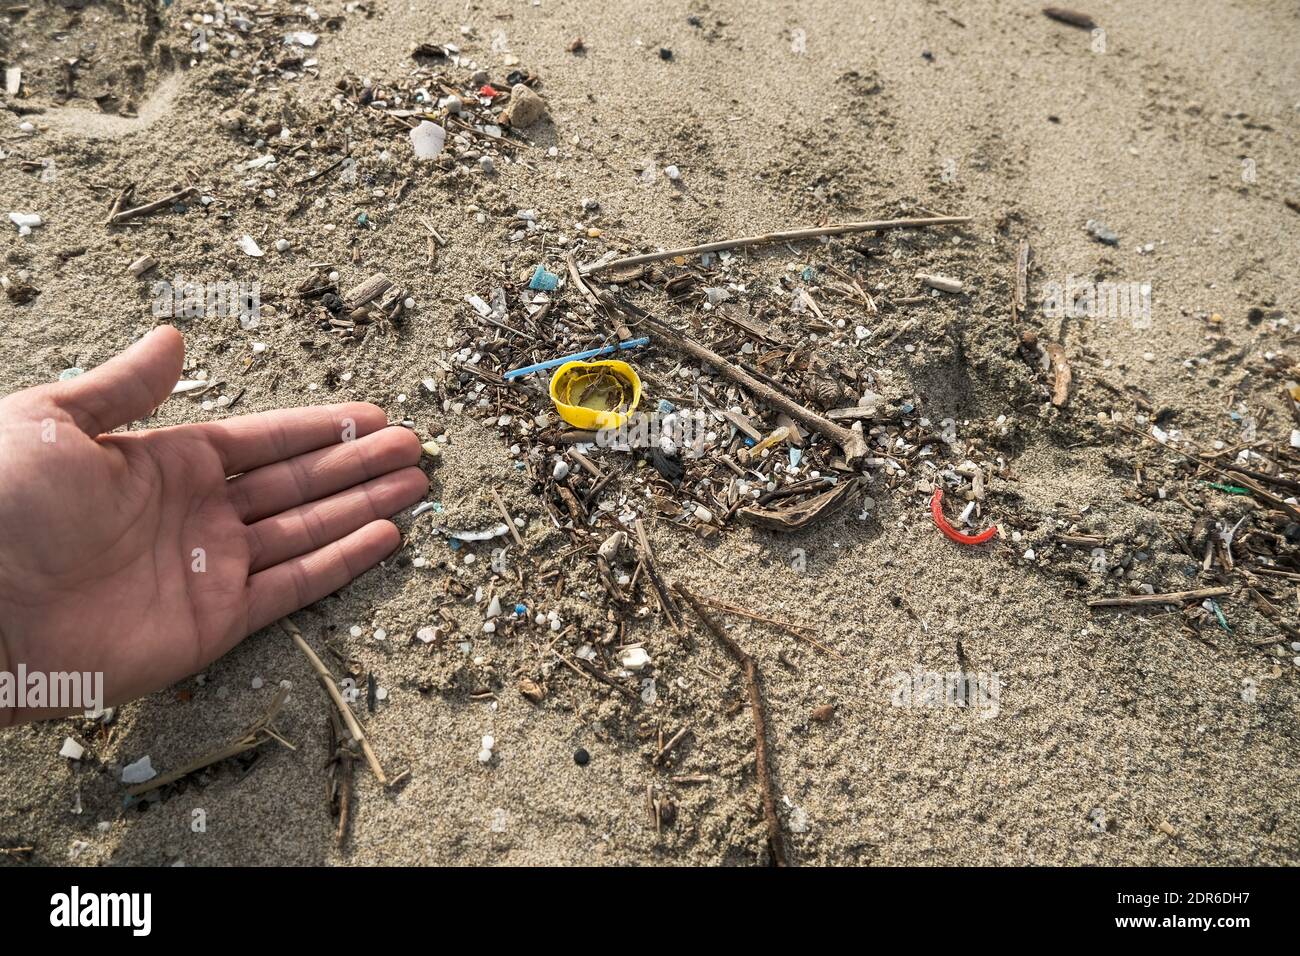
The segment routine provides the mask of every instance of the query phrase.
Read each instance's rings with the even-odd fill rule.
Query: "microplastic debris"
[[[9,219],[16,225],[20,236],[30,235],[31,229],[42,226],[45,222],[39,214],[31,213],[9,212]]]
[[[540,263],[536,268],[529,282],[529,288],[535,291],[552,291],[558,287],[559,276],[546,270]]]
[[[59,756],[74,760],[80,760],[83,756],[85,751],[84,747],[72,738],[67,736],[59,752]]]
[[[416,158],[422,160],[427,160],[435,158],[440,154],[444,146],[446,135],[444,128],[425,119],[417,126],[409,131],[409,135]]]
[[[637,672],[643,669],[650,664],[650,657],[647,651],[641,647],[628,647],[619,651],[619,658],[621,666],[627,670]]]
[[[151,765],[151,757],[147,755],[124,767],[121,774],[121,781],[126,784],[131,785],[143,783],[158,775]]]

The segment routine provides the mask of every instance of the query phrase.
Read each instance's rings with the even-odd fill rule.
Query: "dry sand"
[[[457,525],[491,516],[482,488],[501,483],[513,510],[545,517],[492,423],[445,414],[419,384],[468,317],[462,299],[538,262],[537,243],[508,243],[512,212],[531,207],[571,234],[584,196],[599,198],[604,242],[637,250],[923,208],[975,216],[962,230],[883,239],[865,274],[892,296],[914,295],[916,269],[962,277],[969,292],[880,318],[839,302],[836,315],[893,330],[918,317],[884,361],[888,385],[1007,458],[1008,474],[990,482],[990,520],[1014,514],[1027,538],[982,552],[950,545],[931,525],[923,495],[881,490],[870,521],[846,513],[810,531],[782,536],[738,526],[708,545],[665,520],[650,530],[666,577],[816,628],[836,658],[766,627],[728,619],[763,671],[781,812],[794,862],[805,864],[1293,864],[1300,862],[1299,671],[1287,654],[1246,644],[1277,632],[1240,598],[1224,604],[1235,631],[1186,628],[1181,614],[1089,612],[1088,559],[1045,545],[1054,517],[1080,514],[1120,552],[1156,552],[1139,577],[1161,591],[1196,586],[1161,528],[1189,526],[1187,513],[1133,494],[1135,461],[1158,483],[1173,459],[1095,421],[1098,413],[1136,409],[1097,382],[1139,386],[1169,421],[1201,442],[1241,440],[1228,410],[1243,401],[1269,438],[1285,444],[1291,425],[1276,381],[1247,371],[1298,344],[1288,324],[1247,318],[1253,308],[1294,320],[1300,300],[1300,216],[1284,202],[1300,196],[1298,12],[1263,0],[1085,5],[1106,31],[1103,54],[1087,32],[1047,20],[1034,3],[527,2],[315,4],[341,25],[318,30],[319,76],[249,85],[241,66],[189,59],[186,17],[214,8],[188,0],[160,9],[90,3],[77,13],[37,0],[27,17],[4,17],[5,62],[23,66],[36,115],[3,114],[0,211],[39,211],[47,222],[24,238],[5,221],[3,271],[42,290],[28,305],[0,299],[0,393],[50,380],[67,366],[93,367],[151,328],[150,277],[261,280],[264,301],[293,292],[310,262],[332,262],[346,287],[381,269],[419,302],[401,332],[346,346],[308,325],[271,320],[249,333],[230,320],[197,318],[181,324],[193,364],[244,392],[233,414],[321,401],[366,399],[449,439],[430,492]],[[474,648],[412,642],[442,599],[447,570],[407,561],[448,555],[425,518],[398,520],[409,539],[402,555],[297,617],[313,643],[329,637],[390,693],[364,724],[387,768],[411,774],[393,793],[359,770],[352,836],[337,850],[325,803],[326,703],[305,662],[278,631],[257,633],[195,680],[121,708],[109,738],[83,720],[36,724],[0,735],[0,847],[34,845],[38,864],[755,864],[768,859],[754,778],[752,726],[734,666],[698,627],[684,646],[653,620],[634,630],[653,656],[658,702],[636,705],[560,667],[539,707],[514,691],[519,676],[539,675],[549,631],[490,639],[471,605],[455,611]],[[222,109],[277,115],[306,143],[343,75],[401,78],[413,42],[450,42],[499,77],[509,56],[540,79],[552,120],[532,130],[528,161],[444,185],[412,161],[405,131],[357,140],[358,186],[327,185],[325,206],[292,216],[295,179],[324,164],[319,153],[279,166],[275,198],[244,187],[241,164],[264,152],[216,125]],[[1019,238],[1034,244],[1033,290],[1075,274],[1152,284],[1152,322],[1031,320],[1067,346],[1077,383],[1067,410],[1052,409],[1041,381],[1018,358],[1007,306]],[[279,725],[297,751],[269,747],[249,766],[227,764],[164,799],[124,808],[119,766],[146,754],[163,771],[232,736],[258,716],[282,679],[296,687]],[[896,673],[958,668],[958,641],[968,669],[999,675],[999,712],[892,706]],[[102,225],[111,196],[130,180],[147,200],[194,180],[220,204],[111,231]],[[815,262],[848,266],[851,242],[782,248],[744,263],[757,283]],[[101,64],[61,106],[55,59],[93,41]],[[651,782],[679,804],[676,823],[656,834],[645,807]],[[693,725],[669,770],[650,767],[656,735]],[[219,413],[179,399],[159,410],[157,424],[202,421]],[[531,562],[568,545],[539,525],[530,530]],[[636,176],[645,161],[682,168],[681,185]],[[69,732],[91,744],[79,766],[56,756]],[[449,241],[430,268],[421,216]],[[155,276],[133,279],[125,267],[144,252],[161,260]],[[1086,234],[1086,220],[1102,220],[1121,237],[1113,249]],[[566,620],[594,626],[575,593],[562,602]],[[49,157],[58,173],[51,183],[19,164]],[[243,372],[252,340],[269,343],[268,360]],[[268,251],[253,261],[234,245],[247,232]],[[483,734],[497,740],[490,766],[475,759]],[[672,774],[705,774],[703,784],[672,784]]]

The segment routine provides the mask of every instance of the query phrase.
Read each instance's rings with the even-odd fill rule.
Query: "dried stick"
[[[338,819],[335,836],[337,846],[341,847],[345,840],[351,813],[351,802],[354,774],[353,767],[354,753],[350,742],[344,739],[344,728],[336,708],[330,708],[328,725],[331,756],[328,761],[332,768],[330,802],[331,810],[336,812]]]
[[[1150,594],[1141,594],[1089,600],[1088,607],[1127,607],[1156,606],[1182,603],[1187,601],[1222,596],[1232,593],[1232,587],[1212,587],[1196,590]]]
[[[651,761],[654,766],[659,766],[691,729],[689,722],[681,728],[656,754]]]
[[[556,651],[552,651],[558,659],[576,673],[607,685],[622,694],[634,703],[640,700],[639,695],[631,689],[620,684],[585,660],[580,658],[578,664]]]
[[[1128,426],[1120,424],[1120,428],[1161,448],[1178,455],[1188,461],[1213,471],[1247,488],[1258,498],[1269,505],[1275,510],[1286,514],[1296,521],[1300,521],[1300,510],[1270,493],[1256,482],[1248,478],[1212,464],[1203,457],[1198,457],[1158,441],[1151,435]]]
[[[199,770],[258,747],[269,740],[275,739],[290,749],[295,749],[278,735],[271,726],[288,696],[288,688],[280,688],[266,712],[246,731],[233,741],[219,748],[208,752],[176,770],[128,788],[127,794],[133,797],[163,787]]]
[[[798,403],[783,393],[750,375],[733,362],[726,359],[704,346],[679,334],[657,319],[632,304],[620,301],[620,306],[641,320],[651,324],[660,340],[695,359],[712,367],[722,376],[748,390],[755,399],[786,414],[791,418],[836,442],[844,452],[846,461],[852,463],[866,456],[867,450],[866,442],[861,432],[843,427]]]
[[[1018,250],[1013,295],[1011,307],[1011,315],[1013,324],[1018,326],[1027,307],[1027,277],[1030,254],[1030,247],[1027,239],[1022,239]]]
[[[118,194],[115,198],[110,210],[107,218],[104,223],[105,226],[111,225],[114,219],[121,210],[124,204],[130,200],[134,191],[135,183],[128,183]]]
[[[1300,631],[1286,621],[1281,611],[1253,587],[1248,587],[1245,592],[1257,605],[1269,617],[1281,628],[1285,635],[1293,640],[1300,640]],[[1268,642],[1271,643],[1282,640],[1282,637],[1276,637]]]
[[[673,599],[670,590],[659,575],[642,520],[637,518],[634,526],[643,560],[643,565],[656,591],[659,604],[674,631],[680,634],[683,630],[680,610]]]
[[[1097,26],[1092,17],[1084,13],[1065,8],[1049,6],[1043,8],[1043,12],[1047,17],[1056,21],[1081,28],[1091,30]]]
[[[495,488],[489,488],[490,494],[503,517],[505,523],[513,539],[518,547],[522,550],[526,550],[522,539],[519,534],[513,519],[508,510],[504,502]]]
[[[118,225],[135,218],[146,216],[170,206],[181,200],[189,197],[198,191],[193,187],[189,187],[161,199],[136,207],[116,212],[108,221],[108,225]]]
[[[584,270],[587,274],[640,265],[683,256],[728,250],[742,247],[787,241],[860,232],[959,224],[971,221],[971,217],[950,216],[854,222],[771,233],[755,236],[727,240],[628,257],[589,267]]]
[[[281,625],[311,664],[326,691],[339,711],[353,737],[359,744],[372,770],[381,784],[386,786],[388,782],[382,767],[351,710],[343,699],[330,673],[319,658],[304,639],[296,625],[287,617],[280,620]]]
[[[793,624],[773,618],[763,616],[735,606],[710,598],[706,597],[701,599],[703,603],[710,607],[773,626],[785,631],[797,639],[805,642],[843,661],[844,656],[834,649],[820,642],[811,636],[802,632],[813,629],[806,626]]]
[[[755,731],[757,776],[762,794],[763,807],[773,859],[776,866],[788,866],[784,838],[776,808],[775,792],[770,772],[765,717],[756,662],[721,627],[705,610],[703,605],[682,584],[675,584],[674,588],[714,636],[741,667],[746,679]]]

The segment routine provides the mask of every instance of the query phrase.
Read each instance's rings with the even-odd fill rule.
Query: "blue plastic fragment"
[[[798,448],[792,447],[789,450],[789,457],[791,468],[797,468],[801,462],[802,456],[802,450]]]
[[[657,408],[659,413],[665,415],[670,414],[674,411],[675,407],[671,402],[665,399],[659,399]]]
[[[558,287],[559,276],[546,270],[540,263],[536,268],[529,283],[529,288],[536,291],[553,291]]]
[[[521,603],[515,605],[515,608],[514,608],[516,615],[522,616],[527,613],[527,609],[525,605]]]
[[[599,356],[613,354],[618,351],[642,347],[650,343],[648,335],[638,338],[584,351],[509,371],[502,376],[506,381],[525,375],[554,368],[575,360],[583,360]],[[517,462],[517,467],[522,468],[523,464]]]
[[[1228,623],[1218,603],[1211,599],[1209,602],[1213,612],[1219,624],[1224,631],[1230,634],[1232,633],[1232,629]]]

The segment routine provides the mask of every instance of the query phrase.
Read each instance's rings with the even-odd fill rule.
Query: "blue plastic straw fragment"
[[[630,340],[612,345],[588,350],[510,371],[504,374],[503,378],[508,381],[525,375],[554,368],[571,361],[582,360],[595,357],[612,354],[618,351],[640,347],[650,343],[649,336]]]

